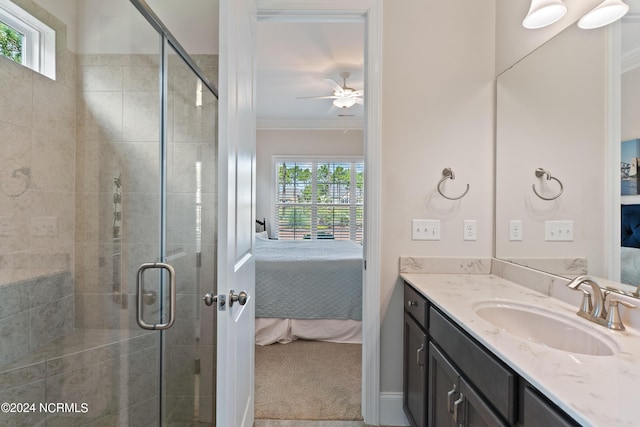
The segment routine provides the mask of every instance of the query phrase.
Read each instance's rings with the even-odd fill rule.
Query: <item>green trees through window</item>
[[[276,162],[277,184],[276,210],[279,239],[337,239],[362,241],[364,185],[364,170],[362,162],[341,161],[280,161]]]
[[[22,56],[24,35],[13,28],[0,21],[0,51],[2,55],[18,63],[22,63]]]

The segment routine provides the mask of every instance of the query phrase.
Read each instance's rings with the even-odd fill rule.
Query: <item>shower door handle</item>
[[[155,263],[145,263],[140,266],[137,273],[137,278],[136,282],[137,286],[137,321],[139,326],[144,329],[151,330],[164,330],[168,329],[174,324],[176,316],[176,287],[175,270],[171,265],[164,263],[157,262]],[[149,324],[144,321],[143,316],[144,299],[145,293],[143,289],[144,285],[144,272],[149,269],[162,269],[167,271],[169,275],[169,290],[170,294],[169,303],[169,317],[168,322],[156,324]]]

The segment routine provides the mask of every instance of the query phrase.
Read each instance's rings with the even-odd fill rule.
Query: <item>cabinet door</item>
[[[459,374],[438,348],[429,342],[429,380],[428,427],[441,427],[456,426],[453,416],[454,403],[459,399]]]
[[[460,381],[460,394],[464,396],[462,406],[457,410],[462,412],[462,416],[458,416],[458,422],[461,423],[466,427],[490,427],[509,426],[506,422],[502,420],[486,402],[461,378]]]
[[[412,427],[426,427],[427,389],[427,371],[426,362],[428,349],[427,336],[425,333],[409,315],[405,311],[404,319],[404,400],[403,404],[405,413]]]
[[[524,387],[524,427],[572,427],[578,425],[565,414],[544,399],[535,391],[529,387]]]

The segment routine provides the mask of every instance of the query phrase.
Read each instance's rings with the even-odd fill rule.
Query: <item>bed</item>
[[[257,232],[255,249],[256,269],[256,344],[267,345],[277,342],[285,343],[301,339],[356,343],[361,342],[362,298],[362,246],[356,242],[341,240],[271,240]]]

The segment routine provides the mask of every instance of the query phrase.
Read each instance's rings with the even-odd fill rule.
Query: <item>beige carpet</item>
[[[299,340],[288,344],[274,344],[267,346],[256,346],[255,367],[255,419],[313,420],[361,420],[361,344],[342,344]]]

